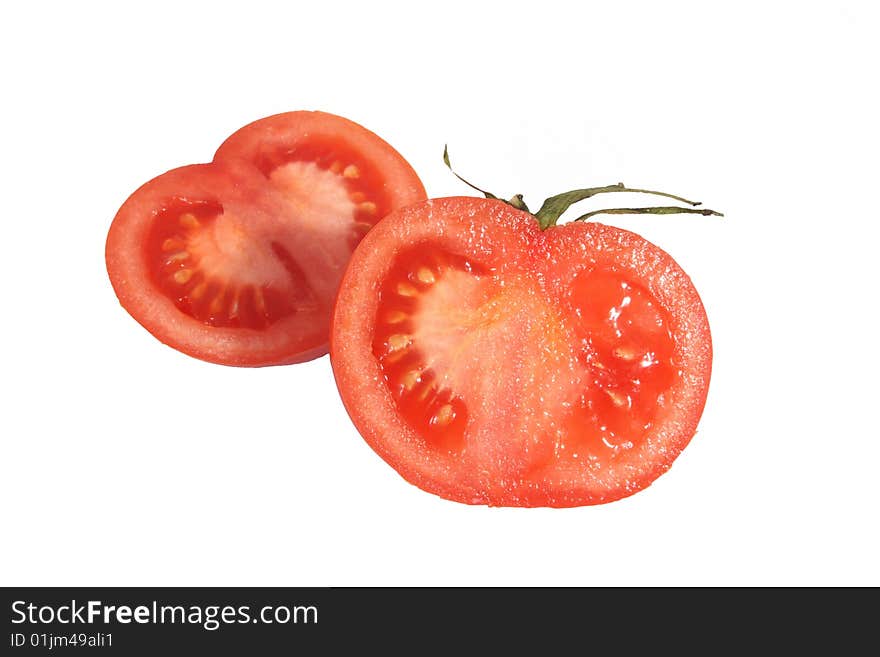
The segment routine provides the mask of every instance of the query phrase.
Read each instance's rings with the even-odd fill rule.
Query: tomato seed
[[[402,334],[394,334],[389,337],[387,341],[388,346],[391,351],[398,351],[407,347],[411,344],[411,336]]]
[[[267,314],[267,310],[263,293],[260,288],[255,287],[253,292],[254,300],[255,307],[258,314],[265,317]]]
[[[389,312],[386,316],[386,322],[390,324],[395,324],[400,323],[404,321],[408,318],[407,314],[403,312],[398,310],[394,310]]]
[[[237,287],[234,292],[228,313],[228,317],[231,319],[237,317],[239,312],[239,307],[240,291]]]
[[[634,361],[637,357],[637,353],[632,349],[628,347],[615,347],[613,351],[614,356],[623,360],[628,361]]]
[[[413,297],[418,295],[418,290],[414,286],[406,282],[402,282],[397,285],[397,291],[399,295],[406,297]]]
[[[184,213],[179,217],[179,222],[182,226],[186,228],[193,229],[199,227],[200,223],[196,216],[190,213]]]
[[[218,295],[214,297],[209,307],[209,311],[210,315],[217,315],[222,308],[225,295],[225,291],[221,291]]]
[[[204,294],[208,286],[207,281],[203,281],[198,284],[190,291],[189,296],[191,299],[196,300],[200,299]]]
[[[631,406],[631,401],[629,396],[623,394],[617,391],[606,389],[604,391],[609,397],[612,401],[614,405],[618,407]]]
[[[420,370],[414,369],[405,373],[401,378],[401,382],[405,390],[408,391],[412,390],[419,381],[420,375],[421,374]]]
[[[442,426],[449,424],[454,418],[454,410],[450,404],[446,404],[441,406],[433,417],[433,423]]]
[[[437,280],[434,274],[428,267],[422,267],[417,270],[416,276],[419,281],[427,285],[433,284]]]

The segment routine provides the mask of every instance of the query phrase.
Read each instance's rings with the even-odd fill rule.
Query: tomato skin
[[[342,401],[356,428],[372,448],[410,483],[445,498],[468,504],[567,507],[606,503],[642,490],[668,469],[693,436],[706,401],[712,361],[711,337],[703,305],[689,278],[668,254],[634,233],[595,223],[570,223],[541,231],[534,217],[498,201],[465,197],[430,200],[392,213],[374,228],[355,251],[340,286],[331,326],[331,361]],[[566,363],[565,357],[540,352],[541,363],[513,348],[503,362],[482,363],[503,380],[495,386],[491,404],[471,412],[495,414],[493,426],[511,428],[510,434],[489,431],[456,454],[432,448],[401,414],[373,348],[377,312],[381,311],[380,284],[392,271],[396,260],[415,246],[419,249],[438,247],[479,261],[501,279],[531,288],[525,298],[549,299],[558,305],[578,273],[601,267],[632,275],[656,299],[668,317],[675,365],[681,373],[666,393],[666,401],[643,440],[629,452],[606,459],[601,468],[583,467],[579,461],[555,461],[551,449],[504,418],[534,414],[531,410],[551,401],[558,390],[519,386],[514,380],[532,372],[547,372]],[[535,452],[544,453],[540,467],[533,466]],[[530,330],[549,329],[536,323]]]
[[[234,366],[253,367],[298,363],[327,354],[330,314],[338,283],[352,248],[383,212],[426,198],[424,188],[412,168],[389,144],[362,126],[343,118],[320,112],[291,112],[262,119],[240,129],[223,143],[213,163],[184,166],[165,173],[142,185],[122,205],[112,223],[105,246],[106,267],[114,290],[122,306],[158,340],[184,353],[209,362]],[[174,216],[209,206],[217,215],[206,220],[215,230],[200,238],[173,224]],[[278,186],[265,165],[265,152],[286,157],[299,149],[296,172],[285,177],[286,189]],[[334,157],[346,157],[340,167],[356,160],[360,168],[330,171]],[[178,272],[174,257],[189,258],[194,272]],[[176,283],[175,273],[187,280],[204,281],[204,285]],[[210,271],[199,271],[197,263],[210,262]],[[261,273],[268,277],[264,286],[254,283]],[[182,245],[165,253],[162,243]],[[223,230],[216,227],[223,214]]]

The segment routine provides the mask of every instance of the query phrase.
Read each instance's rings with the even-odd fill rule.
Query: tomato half
[[[443,497],[470,504],[565,507],[609,502],[641,490],[666,471],[694,434],[706,400],[712,357],[710,332],[703,305],[689,278],[668,254],[634,233],[596,223],[570,223],[541,230],[534,216],[493,199],[449,198],[427,201],[391,214],[371,231],[354,254],[340,287],[331,330],[331,360],[341,397],[354,424],[373,449],[411,483]]]
[[[364,234],[387,212],[425,198],[424,188],[412,168],[390,145],[368,130],[344,118],[320,112],[292,112],[262,119],[237,131],[220,147],[213,163],[176,168],[144,184],[122,205],[111,226],[106,243],[106,264],[116,295],[129,313],[162,342],[197,358],[226,365],[261,366],[302,362],[327,352],[330,313],[338,284],[351,253]]]

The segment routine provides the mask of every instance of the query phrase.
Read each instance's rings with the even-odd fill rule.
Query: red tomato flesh
[[[541,231],[534,217],[496,201],[467,198],[438,199],[393,213],[376,227],[356,251],[340,288],[331,335],[331,357],[343,402],[357,427],[374,449],[412,483],[444,497],[466,503],[517,506],[572,506],[607,502],[641,490],[664,472],[692,437],[705,402],[711,365],[711,340],[701,301],[689,279],[668,254],[633,233],[597,224],[568,224]]]
[[[239,130],[221,146],[212,164],[194,165],[170,171],[140,187],[121,207],[109,231],[106,252],[108,272],[121,304],[158,339],[192,356],[227,365],[258,366],[300,362],[326,353],[330,312],[338,284],[353,248],[385,212],[425,198],[424,190],[414,171],[397,152],[373,133],[343,118],[318,112],[294,112],[262,119]]]

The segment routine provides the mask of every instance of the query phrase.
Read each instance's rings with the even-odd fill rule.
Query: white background
[[[878,525],[878,225],[877,5],[873,3],[446,2],[438,3],[142,3],[25,3],[0,9],[2,237],[2,455],[0,461],[0,584],[21,585],[880,585]],[[450,503],[409,485],[371,451],[350,424],[337,395],[327,358],[293,367],[246,370],[204,364],[162,346],[119,307],[104,270],[104,236],[118,207],[139,184],[170,167],[207,160],[228,133],[262,116],[293,109],[324,109],[356,120],[390,141],[417,168],[431,196],[470,193],[443,168],[440,155],[446,141],[460,172],[502,195],[523,192],[533,204],[558,191],[622,181],[697,197],[728,215],[722,220],[699,217],[614,217],[613,223],[635,230],[669,251],[690,274],[707,306],[716,350],[712,387],[699,433],[668,474],[636,496],[602,507],[556,510],[491,509]]]

